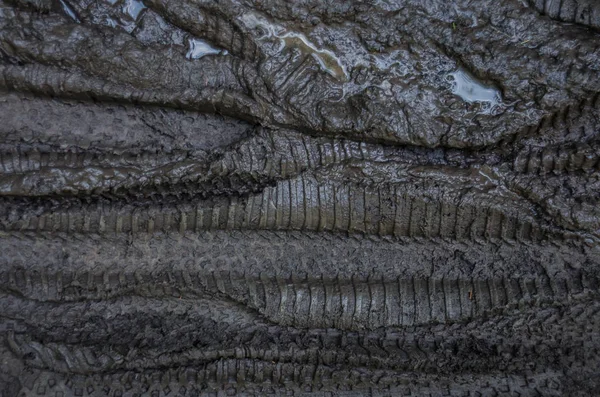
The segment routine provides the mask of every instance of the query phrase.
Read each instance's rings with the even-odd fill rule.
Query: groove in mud
[[[179,204],[179,208],[130,206],[125,204],[120,208],[100,202],[96,205],[81,204],[81,208],[48,211],[41,208],[40,215],[24,217],[15,221],[9,221],[15,215],[5,214],[4,230],[79,233],[125,233],[216,230],[254,229],[273,230],[300,230],[373,234],[381,236],[408,237],[435,237],[463,239],[541,240],[551,229],[546,229],[526,212],[527,206],[523,205],[521,211],[512,209],[507,212],[500,201],[496,208],[488,195],[488,204],[484,206],[482,197],[475,190],[471,199],[467,192],[461,192],[452,200],[453,191],[443,192],[446,202],[440,202],[434,199],[424,200],[405,187],[380,187],[375,190],[363,186],[320,184],[316,178],[301,176],[277,184],[274,188],[265,188],[261,194],[221,200],[193,205]]]
[[[37,288],[41,288],[45,297],[82,297],[90,293],[97,297],[103,297],[136,294],[144,296],[191,296],[210,297],[216,294],[236,301],[256,310],[275,323],[305,328],[372,329],[387,326],[407,326],[430,323],[454,323],[494,313],[505,312],[525,307],[557,302],[587,299],[594,294],[598,285],[598,280],[580,275],[570,278],[552,278],[446,279],[412,277],[393,281],[359,280],[352,279],[308,280],[269,278],[254,279],[250,277],[238,278],[226,273],[192,275],[188,274],[174,274],[168,278],[177,280],[183,276],[179,283],[166,289],[143,282],[144,277],[140,274],[83,274],[83,282],[94,287],[86,294],[85,287],[77,281],[82,278],[67,274],[49,275],[43,272],[33,274],[17,272],[4,274],[6,289],[28,296]]]
[[[99,378],[79,376],[67,376],[45,371],[35,371],[34,380],[27,389],[32,393],[49,390],[67,394],[73,393],[89,396],[101,396],[107,393],[120,394],[127,388],[140,390],[158,395],[173,391],[186,395],[226,392],[231,394],[240,393],[268,395],[277,395],[292,390],[288,385],[293,383],[302,385],[303,392],[295,392],[299,395],[312,395],[323,396],[333,393],[340,392],[347,396],[361,396],[367,392],[374,396],[386,396],[390,393],[416,394],[427,393],[435,395],[442,393],[452,396],[458,396],[462,393],[475,392],[488,393],[513,391],[523,396],[535,396],[542,392],[549,396],[559,396],[560,383],[553,372],[540,374],[527,378],[516,375],[507,378],[501,375],[474,376],[456,380],[471,383],[470,387],[464,386],[449,391],[445,378],[434,383],[413,375],[393,375],[383,370],[370,373],[360,369],[352,371],[338,370],[319,365],[305,366],[289,364],[280,364],[256,360],[220,360],[200,368],[183,368],[159,374],[148,373],[141,375],[128,372],[106,375]],[[376,387],[370,388],[358,385],[372,382]]]
[[[600,29],[600,7],[594,0],[528,0],[529,4],[541,13],[550,17],[561,21],[573,23],[592,28]]]

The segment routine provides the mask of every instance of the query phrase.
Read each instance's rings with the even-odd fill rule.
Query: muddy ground
[[[600,396],[600,3],[594,0],[381,0],[377,1],[171,0],[0,0],[0,396],[186,396],[209,395],[411,396]]]

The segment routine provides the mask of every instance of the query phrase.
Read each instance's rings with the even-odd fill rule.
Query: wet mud
[[[0,396],[194,396],[253,395],[362,396],[600,396],[600,5],[593,0],[527,1],[312,1],[293,2],[241,0],[0,0]]]

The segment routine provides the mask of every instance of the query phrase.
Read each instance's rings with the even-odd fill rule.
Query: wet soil
[[[594,0],[371,1],[145,0],[0,0],[0,396],[182,396],[217,395],[403,396],[599,396],[600,390],[600,5]]]

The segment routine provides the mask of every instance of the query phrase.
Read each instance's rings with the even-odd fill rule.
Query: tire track
[[[373,4],[309,1],[299,3],[173,0],[169,2],[126,0],[115,2],[11,0],[0,10],[0,137],[0,396],[106,396],[290,395],[599,396],[600,341],[600,147],[598,9],[590,0],[380,2]]]
[[[193,369],[194,373],[201,374],[203,370],[228,361],[253,361],[276,367],[288,375],[271,380],[272,385],[296,379],[287,377],[306,368],[322,367],[324,371],[331,370],[345,372],[360,371],[378,386],[377,373],[387,372],[386,385],[392,386],[408,372],[413,377],[432,380],[430,375],[447,376],[448,370],[439,369],[439,363],[460,357],[461,363],[455,364],[451,371],[461,371],[460,377],[495,376],[496,371],[511,366],[509,373],[531,365],[529,357],[538,355],[540,349],[557,349],[554,353],[545,356],[545,363],[538,362],[532,374],[540,374],[549,370],[556,355],[563,351],[574,356],[584,354],[584,342],[594,337],[594,331],[581,329],[575,320],[585,316],[590,324],[598,324],[598,301],[594,303],[577,304],[560,308],[549,308],[507,316],[484,318],[472,324],[446,329],[435,327],[416,327],[404,331],[390,329],[364,333],[314,329],[305,331],[292,329],[282,330],[280,336],[271,341],[271,347],[254,347],[251,340],[231,348],[216,349],[195,347],[183,355],[178,351],[169,352],[164,347],[156,351],[152,348],[120,349],[113,343],[94,353],[87,346],[54,342],[38,342],[16,331],[9,331],[6,338],[13,352],[26,358],[32,367],[42,369],[51,367],[58,377],[63,370],[77,379],[77,374],[99,373],[105,379],[116,373],[123,375],[129,372],[128,367],[138,368],[141,363],[147,364],[140,374],[164,374],[182,369]],[[236,384],[242,386],[248,381],[264,384],[266,372],[241,374],[239,368],[224,372],[231,378],[212,379],[216,385]],[[345,377],[346,384],[360,388],[361,378]],[[570,335],[569,341],[552,340],[549,335]],[[559,390],[564,379],[562,374],[554,379],[558,382],[551,387]],[[318,385],[319,380],[307,377],[308,384]],[[382,364],[396,369],[380,369]],[[296,370],[289,373],[290,366]],[[112,351],[113,357],[106,357]],[[525,327],[529,332],[521,332]]]
[[[242,197],[219,198],[191,203],[153,205],[119,204],[103,200],[93,204],[77,201],[67,202],[55,210],[42,202],[31,215],[20,214],[18,200],[13,210],[10,200],[5,201],[5,213],[2,220],[4,231],[24,231],[82,233],[86,234],[180,232],[208,230],[299,230],[415,238],[449,238],[459,240],[492,240],[541,241],[552,235],[560,236],[561,232],[543,221],[528,202],[509,192],[489,186],[474,187],[460,186],[461,175],[453,186],[426,179],[432,174],[426,171],[423,177],[411,178],[403,184],[368,186],[345,182],[338,183],[322,182],[320,175],[302,174],[298,177],[279,182],[273,187],[267,187],[260,193]],[[37,207],[30,203],[27,207],[31,209]],[[427,198],[420,195],[428,190]]]
[[[314,279],[302,278],[292,274],[289,278],[263,276],[255,278],[224,271],[216,272],[168,272],[156,275],[142,273],[97,272],[63,273],[54,274],[42,271],[14,270],[0,273],[4,285],[2,289],[38,301],[60,302],[111,299],[121,296],[137,295],[149,298],[155,297],[168,300],[172,298],[234,300],[262,314],[266,319],[280,325],[304,328],[333,328],[345,330],[377,329],[381,327],[396,327],[426,324],[450,324],[501,313],[508,314],[529,307],[535,307],[586,300],[596,296],[600,281],[595,275],[583,272],[574,273],[571,277],[508,277],[485,279],[472,278],[400,277],[394,281],[363,279],[358,276]]]
[[[597,3],[592,0],[528,0],[530,6],[534,8],[542,14],[563,22],[568,22],[595,29],[600,29],[600,8]]]
[[[130,390],[140,390],[162,397],[176,390],[181,395],[211,395],[220,392],[268,395],[276,395],[288,392],[307,396],[311,395],[322,396],[332,393],[343,393],[348,396],[361,396],[368,393],[374,396],[387,396],[391,393],[409,393],[419,395],[427,393],[433,396],[449,395],[457,397],[466,393],[504,393],[513,391],[524,396],[537,396],[540,392],[550,396],[559,396],[561,392],[561,384],[555,372],[536,374],[528,378],[516,375],[506,376],[499,374],[483,376],[476,375],[459,378],[454,376],[450,385],[444,379],[432,381],[425,377],[419,377],[413,374],[392,376],[384,370],[376,371],[370,376],[360,369],[352,371],[338,370],[324,366],[304,366],[277,364],[255,360],[223,360],[200,369],[190,368],[139,375],[127,372],[99,377],[67,376],[45,371],[34,371],[35,378],[30,387],[24,386],[18,389],[26,396],[35,396],[38,390],[63,392],[65,395],[77,393],[83,396],[102,396],[106,393],[120,393],[124,396],[132,395],[125,387],[131,386]],[[284,384],[288,382],[297,382],[303,385],[303,392],[295,390],[291,387]],[[358,385],[361,380],[372,379],[373,387]],[[471,386],[461,385],[461,382],[470,382]]]

